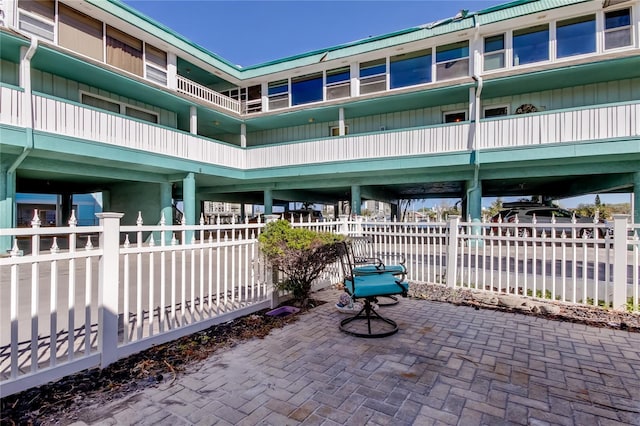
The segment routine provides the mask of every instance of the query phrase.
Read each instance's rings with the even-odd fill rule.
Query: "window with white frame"
[[[595,15],[588,15],[566,20],[558,21],[556,25],[556,35],[557,57],[559,58],[583,54],[591,53],[596,51],[596,24]]]
[[[41,0],[39,1],[19,1],[18,6],[18,28],[30,34],[48,41],[54,41],[55,23],[55,0]]]
[[[484,38],[484,70],[486,71],[504,68],[505,66],[505,34],[500,34]]]
[[[386,90],[386,58],[382,59],[366,62],[360,64],[360,94],[372,93]]]
[[[490,105],[492,106],[487,106],[483,108],[483,118],[489,118],[509,115],[509,105]]]
[[[291,91],[292,105],[297,105],[322,101],[323,99],[323,77],[321,72],[292,78],[291,83]]]
[[[390,89],[416,85],[431,82],[431,73],[432,60],[431,49],[418,51],[390,57]]]
[[[460,77],[469,76],[469,45],[468,41],[460,42],[436,47],[436,80],[440,81]]]
[[[605,13],[604,44],[605,49],[613,49],[628,46],[632,44],[631,9],[622,9]]]
[[[549,25],[545,24],[517,30],[513,32],[513,65],[515,66],[549,60]]]
[[[269,83],[268,88],[269,110],[273,110],[285,108],[289,107],[289,89],[288,80],[282,80],[278,81]]]
[[[350,67],[344,67],[326,71],[326,99],[328,100],[349,97],[351,88],[350,79]]]
[[[157,113],[132,105],[111,99],[80,91],[80,99],[81,103],[90,106],[115,113],[124,115],[141,120],[157,124],[159,121],[159,117]]]
[[[167,85],[167,53],[149,44],[145,43],[145,71],[147,79],[162,85]]]
[[[444,112],[443,115],[443,119],[444,123],[455,123],[462,122],[467,120],[467,112],[463,110],[459,110],[461,111],[452,111]]]

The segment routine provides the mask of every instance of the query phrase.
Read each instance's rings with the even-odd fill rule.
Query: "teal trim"
[[[14,85],[7,83],[1,82],[0,80],[0,87],[3,87],[12,89],[20,92],[24,92],[24,88]]]

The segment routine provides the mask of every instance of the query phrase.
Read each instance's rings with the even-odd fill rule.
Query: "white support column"
[[[359,74],[359,63],[352,63],[350,66],[350,91],[351,97],[356,97],[360,95]]]
[[[447,287],[456,287],[457,254],[458,250],[458,238],[459,232],[458,228],[460,216],[456,215],[449,216],[448,224],[449,230],[449,238],[446,263],[447,261],[446,283]]]
[[[262,101],[262,110],[263,112],[267,112],[269,111],[268,92],[268,83],[264,81],[261,85]]]
[[[167,52],[167,87],[170,89],[177,90],[177,57],[175,53]]]
[[[344,136],[345,134],[345,126],[344,113],[344,109],[345,108],[341,107],[339,109],[339,134],[340,136]]]
[[[240,144],[243,148],[247,146],[246,129],[246,125],[245,123],[241,123],[240,132]]]
[[[198,126],[197,119],[197,109],[195,106],[191,106],[190,109],[190,133],[196,135]]]
[[[118,324],[119,274],[112,271],[119,271],[119,254],[120,220],[124,214],[120,213],[97,213],[102,229],[99,240],[103,253],[100,259],[99,270],[98,297],[98,350],[101,354],[101,368],[106,367],[117,360],[118,334]]]

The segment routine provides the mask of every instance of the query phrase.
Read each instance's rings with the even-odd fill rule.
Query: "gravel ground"
[[[450,288],[442,285],[421,283],[411,283],[409,295],[414,298],[451,303],[458,305],[473,306],[477,308],[502,310],[518,312],[524,314],[541,316],[549,319],[563,321],[584,323],[590,326],[618,329],[634,332],[640,332],[640,314],[627,312],[621,312],[602,308],[548,300],[544,300],[520,296],[511,296],[459,288]],[[516,303],[501,304],[503,297],[517,299]]]
[[[76,412],[93,404],[110,401],[149,386],[158,386],[171,382],[190,365],[206,358],[216,351],[238,344],[247,339],[264,337],[272,330],[298,319],[299,315],[281,318],[268,317],[262,312],[241,318],[150,349],[122,360],[103,370],[95,368],[34,389],[0,399],[0,421],[1,425],[28,424],[44,425],[61,424],[58,418],[73,419]],[[533,298],[474,291],[466,289],[452,289],[442,285],[418,283],[410,283],[410,297],[459,305],[473,306],[479,309],[490,309],[511,311],[523,314],[542,316],[554,320],[584,323],[591,326],[612,328],[640,333],[640,315],[558,302],[537,300]]]

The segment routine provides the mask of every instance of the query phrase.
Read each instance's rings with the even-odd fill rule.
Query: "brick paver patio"
[[[446,424],[601,425],[640,424],[640,334],[547,320],[537,317],[432,302],[404,299],[396,306],[379,308],[401,326],[397,334],[381,339],[361,339],[339,332],[338,321],[345,316],[333,308],[338,293],[324,290],[317,295],[331,302],[316,308],[285,328],[276,330],[264,339],[243,343],[212,357],[176,380],[83,413],[81,424],[254,425],[414,424],[419,425]]]

